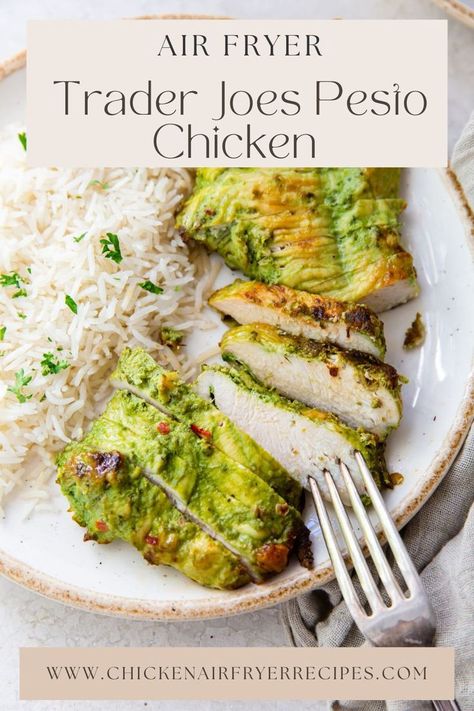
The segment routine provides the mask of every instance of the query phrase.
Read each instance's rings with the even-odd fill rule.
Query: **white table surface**
[[[251,711],[258,709],[264,711],[317,711],[327,706],[316,702],[202,702],[54,702],[48,701],[18,702],[18,647],[23,646],[283,646],[289,644],[281,625],[278,607],[226,619],[192,622],[144,622],[105,617],[70,608],[43,598],[0,577],[0,710],[5,711],[74,711],[157,709],[168,711]],[[339,16],[350,18],[444,18],[443,12],[429,0],[290,0],[143,0],[0,0],[0,61],[25,46],[27,19],[108,18],[155,13],[203,13],[264,18],[328,18]],[[449,142],[450,152],[474,105],[474,32],[455,20],[449,19]]]

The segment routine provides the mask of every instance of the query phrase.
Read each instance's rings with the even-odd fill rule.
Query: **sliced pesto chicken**
[[[209,304],[221,312],[231,317],[240,324],[265,323],[276,326],[293,335],[302,336],[318,341],[330,342],[345,348],[367,353],[383,360],[386,348],[383,330],[383,324],[373,311],[361,304],[352,304],[298,290],[282,285],[270,285],[254,281],[235,280],[235,282],[215,292],[209,299]]]
[[[70,505],[74,520],[87,530],[83,539],[107,543],[119,538],[133,545],[150,564],[157,565],[162,564],[171,566],[201,585],[222,589],[235,589],[249,582],[251,577],[240,559],[184,515],[174,506],[161,488],[149,482],[135,458],[122,452],[122,443],[126,435],[103,420],[97,420],[83,441],[70,443],[58,458],[58,482]]]
[[[209,444],[186,425],[168,417],[144,401],[129,392],[119,391],[112,397],[101,419],[108,422],[108,436],[114,449],[120,444],[122,454],[134,457],[148,478],[162,488],[177,508],[239,558],[255,582],[261,582],[269,575],[281,571],[286,567],[290,553],[296,544],[302,562],[310,564],[306,529],[298,511],[292,507],[258,476]]]
[[[224,360],[243,364],[266,386],[276,389],[288,398],[298,400],[310,406],[332,412],[352,427],[359,427],[382,438],[398,425],[401,417],[402,407],[399,376],[394,368],[367,354],[345,350],[331,344],[319,343],[301,336],[293,336],[267,324],[251,324],[230,329],[223,337],[221,347]]]
[[[406,204],[398,195],[400,170],[383,168],[227,168],[198,170],[195,188],[178,215],[177,224],[184,235],[221,254],[230,267],[241,271],[250,278],[270,284],[282,284],[292,288],[352,302],[361,301],[376,311],[383,311],[415,297],[419,293],[411,255],[400,244],[399,216]]]
[[[354,455],[355,449],[362,453],[379,487],[392,485],[386,469],[383,446],[373,434],[350,428],[333,415],[322,411],[305,407],[302,403],[288,400],[274,391],[270,391],[244,370],[213,365],[204,369],[197,381],[199,393],[213,402],[239,426],[277,459],[288,472],[308,488],[307,476],[314,476],[326,498],[331,500],[323,474],[324,469],[330,471],[345,503],[351,505],[338,465],[340,459],[349,467],[360,495],[364,495],[365,491]]]
[[[213,405],[196,394],[191,386],[183,382],[177,372],[167,370],[161,366],[143,349],[137,348],[133,350],[126,348],[122,352],[111,380],[115,387],[127,390],[141,397],[155,407],[189,426],[193,432],[239,463],[249,468],[269,485],[292,506],[299,508],[302,501],[302,487],[283,468],[277,461]]]

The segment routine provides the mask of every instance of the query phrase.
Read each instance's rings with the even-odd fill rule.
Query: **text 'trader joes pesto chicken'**
[[[286,168],[282,169],[240,168],[214,169],[198,169],[195,187],[177,218],[177,225],[186,237],[190,237],[222,255],[229,267],[242,271],[248,277],[270,284],[282,284],[292,288],[352,302],[362,301],[375,311],[383,311],[415,297],[419,293],[412,257],[400,244],[399,216],[406,203],[398,197],[400,169],[340,168]]]

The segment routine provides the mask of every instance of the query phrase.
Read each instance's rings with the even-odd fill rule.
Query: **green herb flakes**
[[[102,254],[107,258],[119,264],[123,259],[120,247],[119,239],[117,235],[112,233],[107,233],[105,238],[101,239],[100,242],[102,245]]]
[[[73,237],[74,242],[78,243],[82,241],[86,235],[87,233],[85,232],[81,234],[81,235]]]
[[[27,296],[27,290],[21,286],[27,281],[16,272],[12,272],[5,274],[0,274],[0,286],[7,287],[15,287],[17,290],[10,296],[13,298],[17,298]]]
[[[78,309],[78,305],[75,301],[70,295],[66,294],[65,297],[65,303],[74,314],[77,314]]]
[[[107,182],[103,182],[99,180],[96,179],[89,182],[88,187],[91,186],[95,186],[99,187],[102,190],[106,190],[110,188],[110,186]]]
[[[138,284],[141,288],[151,293],[156,294],[162,294],[164,289],[149,280],[145,280],[145,281]]]
[[[18,138],[22,146],[25,151],[27,150],[27,137],[25,132],[22,132],[18,134]]]
[[[20,290],[21,284],[24,281],[20,275],[16,272],[11,272],[8,274],[0,274],[0,286],[8,287],[9,286],[13,286]]]
[[[40,361],[41,371],[44,376],[51,374],[56,374],[63,370],[68,368],[70,364],[65,360],[60,360],[54,356],[53,352],[48,352],[43,354],[42,360]]]
[[[32,376],[27,376],[23,368],[15,373],[15,381],[14,385],[7,388],[8,392],[13,393],[17,398],[18,402],[23,403],[32,398],[31,394],[27,395],[23,392],[23,388],[27,386],[32,380]]]
[[[6,326],[2,326],[1,328],[0,326],[0,342],[4,340],[4,337],[7,329]]]
[[[17,312],[18,317],[23,320],[25,320],[27,317],[25,313],[21,312]]]

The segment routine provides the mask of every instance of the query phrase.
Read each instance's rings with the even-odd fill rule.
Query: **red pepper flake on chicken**
[[[194,424],[191,424],[190,428],[196,435],[203,439],[211,439],[211,432],[202,428],[201,428]]]

